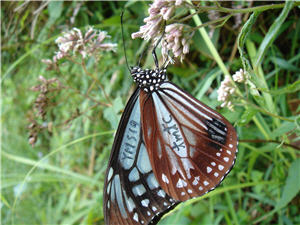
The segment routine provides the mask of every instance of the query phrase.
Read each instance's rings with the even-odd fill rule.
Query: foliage
[[[103,224],[102,195],[106,168],[116,128],[126,102],[135,88],[125,62],[119,14],[124,10],[124,36],[129,65],[134,65],[140,55],[150,44],[139,39],[131,40],[130,35],[140,29],[149,7],[148,2],[70,2],[52,1],[46,2],[2,2],[1,14],[2,28],[2,53],[1,82],[2,86],[1,117],[2,124],[1,175],[1,216],[3,224]],[[180,58],[175,60],[175,64],[169,67],[169,79],[211,107],[216,108],[235,125],[240,139],[239,151],[235,167],[220,187],[204,196],[182,203],[162,219],[161,224],[300,224],[299,172],[300,134],[299,123],[300,97],[299,88],[300,41],[299,3],[291,2],[274,4],[253,2],[248,5],[244,2],[213,2],[202,2],[201,6],[174,12],[180,18],[185,18],[195,11],[195,16],[183,22],[198,29],[189,44],[189,52],[181,63]],[[55,42],[65,29],[72,30],[75,26],[83,32],[89,25],[110,35],[109,42],[118,44],[117,52],[106,52],[99,57],[70,56],[58,59],[56,63],[53,57],[59,50]],[[234,74],[241,69],[248,75],[243,83],[233,82],[235,93],[231,101],[235,111],[219,107],[218,90],[225,75]],[[140,63],[146,67],[153,67],[152,54],[147,54]],[[50,59],[52,65],[43,63],[40,59]],[[217,18],[212,17],[213,12],[221,15]],[[209,39],[206,31],[214,32]]]

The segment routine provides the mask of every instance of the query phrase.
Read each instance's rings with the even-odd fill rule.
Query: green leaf
[[[289,132],[295,129],[294,123],[292,122],[284,121],[278,128],[271,133],[270,137],[271,139],[275,139],[280,136]]]
[[[253,65],[255,65],[256,67],[260,67],[258,66],[261,65],[261,63],[265,54],[268,49],[273,43],[283,23],[288,15],[290,11],[293,7],[294,2],[292,1],[286,1],[285,5],[281,13],[277,19],[274,22],[267,33],[264,39],[259,48],[257,53],[256,58]]]
[[[299,72],[300,70],[299,68],[290,63],[286,60],[282,58],[276,57],[270,57],[271,60],[275,65],[276,63],[279,68],[287,69],[285,70]]]
[[[276,211],[284,207],[297,195],[300,190],[300,158],[297,158],[291,165],[291,166],[288,173],[285,186],[284,186],[282,195],[280,200],[275,207],[274,211]]]
[[[255,11],[250,17],[245,24],[242,29],[238,37],[238,49],[240,54],[240,58],[241,58],[243,64],[244,70],[249,71],[253,70],[252,69],[252,68],[249,61],[244,57],[245,53],[244,52],[244,46],[246,41],[251,33],[251,29],[253,25],[256,21],[261,12],[262,11]]]
[[[249,123],[249,122],[252,118],[258,111],[258,110],[254,108],[250,108],[250,107],[246,109],[243,114],[241,118],[242,119],[239,119],[236,123],[237,126],[243,126]]]
[[[279,89],[275,91],[270,91],[265,88],[257,88],[258,90],[269,93],[275,95],[285,94],[288,93],[292,93],[296,92],[300,90],[300,80],[297,81],[290,85],[284,88]]]
[[[253,97],[260,106],[265,105],[265,101],[263,97],[262,97],[257,89],[258,89],[256,85],[253,83],[251,82],[253,81],[248,80],[247,83],[250,88],[249,89],[250,92]],[[252,80],[256,82],[256,81],[255,77],[257,78],[258,76],[252,76],[253,79]]]
[[[112,107],[109,107],[104,110],[104,118],[108,120],[110,123],[113,129],[117,129],[120,118],[120,116],[118,114],[119,111],[124,108],[124,105],[122,103],[122,99],[119,97],[117,97],[113,102],[113,103]]]
[[[48,8],[50,19],[54,21],[60,17],[61,17],[61,15],[63,8],[63,1],[50,1],[48,5]]]

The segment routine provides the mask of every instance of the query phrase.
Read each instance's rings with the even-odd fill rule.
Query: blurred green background
[[[127,69],[125,61],[120,22],[120,14],[124,9],[124,36],[129,64],[133,65],[138,61],[140,53],[150,45],[140,39],[131,40],[131,33],[138,31],[148,13],[149,2],[113,2],[109,1],[87,2],[70,1],[32,2],[1,2],[1,128],[1,224],[104,224],[102,203],[104,178],[113,140],[113,136],[126,103],[135,86]],[[168,70],[169,79],[211,107],[221,112],[230,122],[234,123],[243,116],[250,120],[236,128],[241,141],[235,167],[221,185],[214,191],[206,195],[181,204],[158,224],[300,224],[299,171],[300,142],[296,131],[290,136],[296,125],[289,121],[279,120],[271,115],[256,112],[256,122],[252,119],[254,115],[245,115],[246,105],[236,106],[235,112],[219,107],[220,103],[217,99],[217,91],[224,76],[209,53],[208,48],[195,35],[189,53],[183,63],[177,60]],[[261,66],[268,88],[275,93],[271,93],[274,113],[293,121],[299,113],[299,83],[292,89],[290,85],[299,80],[300,46],[299,8],[295,6],[290,11],[266,52],[261,65],[251,64],[255,68]],[[85,60],[86,70],[94,76],[98,82],[91,78],[82,67],[67,60],[59,61],[61,71],[46,71],[46,66],[40,59],[51,59],[58,50],[55,40],[64,29],[80,28],[83,32],[87,25],[107,31],[111,38],[110,42],[119,44],[117,51],[103,54],[99,62],[91,58]],[[220,56],[232,75],[243,67],[236,43],[237,38],[243,23],[237,29],[232,28],[235,22],[233,18],[214,31],[213,41]],[[266,34],[282,11],[283,6],[276,9],[262,12],[252,28],[245,50],[248,54],[244,56],[250,60],[251,53],[256,52],[265,39]],[[39,84],[39,74],[47,79],[58,78],[62,84],[71,87],[49,96],[51,103],[47,109],[46,120],[37,117],[34,105],[39,93],[33,92],[30,88]],[[29,143],[29,131],[28,126],[33,123],[40,128],[34,148]],[[144,67],[154,68],[151,56],[141,61]],[[208,21],[207,11],[199,15],[203,22]],[[255,102],[245,89],[243,95],[249,97],[249,101]],[[231,2],[219,2],[226,7],[232,7]],[[251,14],[245,12],[241,17],[247,20]],[[252,2],[253,6],[262,6],[263,2]],[[98,104],[85,96],[98,100]],[[286,144],[278,147],[283,139]],[[277,90],[282,90],[279,95],[275,95]],[[194,27],[192,19],[189,24]],[[286,86],[289,91],[283,91]],[[213,5],[208,2],[201,3]]]

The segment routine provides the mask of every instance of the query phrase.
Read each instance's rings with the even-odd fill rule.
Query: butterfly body
[[[238,138],[235,129],[224,117],[195,98],[171,82],[166,81],[166,68],[159,69],[157,65],[154,70],[143,70],[136,66],[131,68],[131,75],[138,86],[126,106],[117,131],[107,171],[104,190],[104,213],[106,224],[148,224],[156,218],[160,217],[180,202],[203,195],[218,186],[231,169],[235,161],[237,150]]]

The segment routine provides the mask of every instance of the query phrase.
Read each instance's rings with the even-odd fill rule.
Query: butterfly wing
[[[158,182],[165,192],[173,198],[180,201],[185,201],[191,198],[200,196],[217,187],[231,169],[235,161],[237,150],[238,139],[237,134],[233,126],[222,116],[174,84],[169,82],[165,82],[161,85],[159,90],[155,91],[150,95],[141,90],[140,97],[140,101],[142,116],[142,126],[148,128],[143,131],[146,146],[154,174]]]
[[[148,224],[154,217],[158,220],[161,216],[175,206],[177,201],[168,196],[159,185],[154,175],[145,146],[142,133],[140,114],[139,95],[140,91],[137,87],[126,106],[119,125],[114,142],[106,174],[104,189],[104,198],[103,203],[105,223],[111,225]]]

